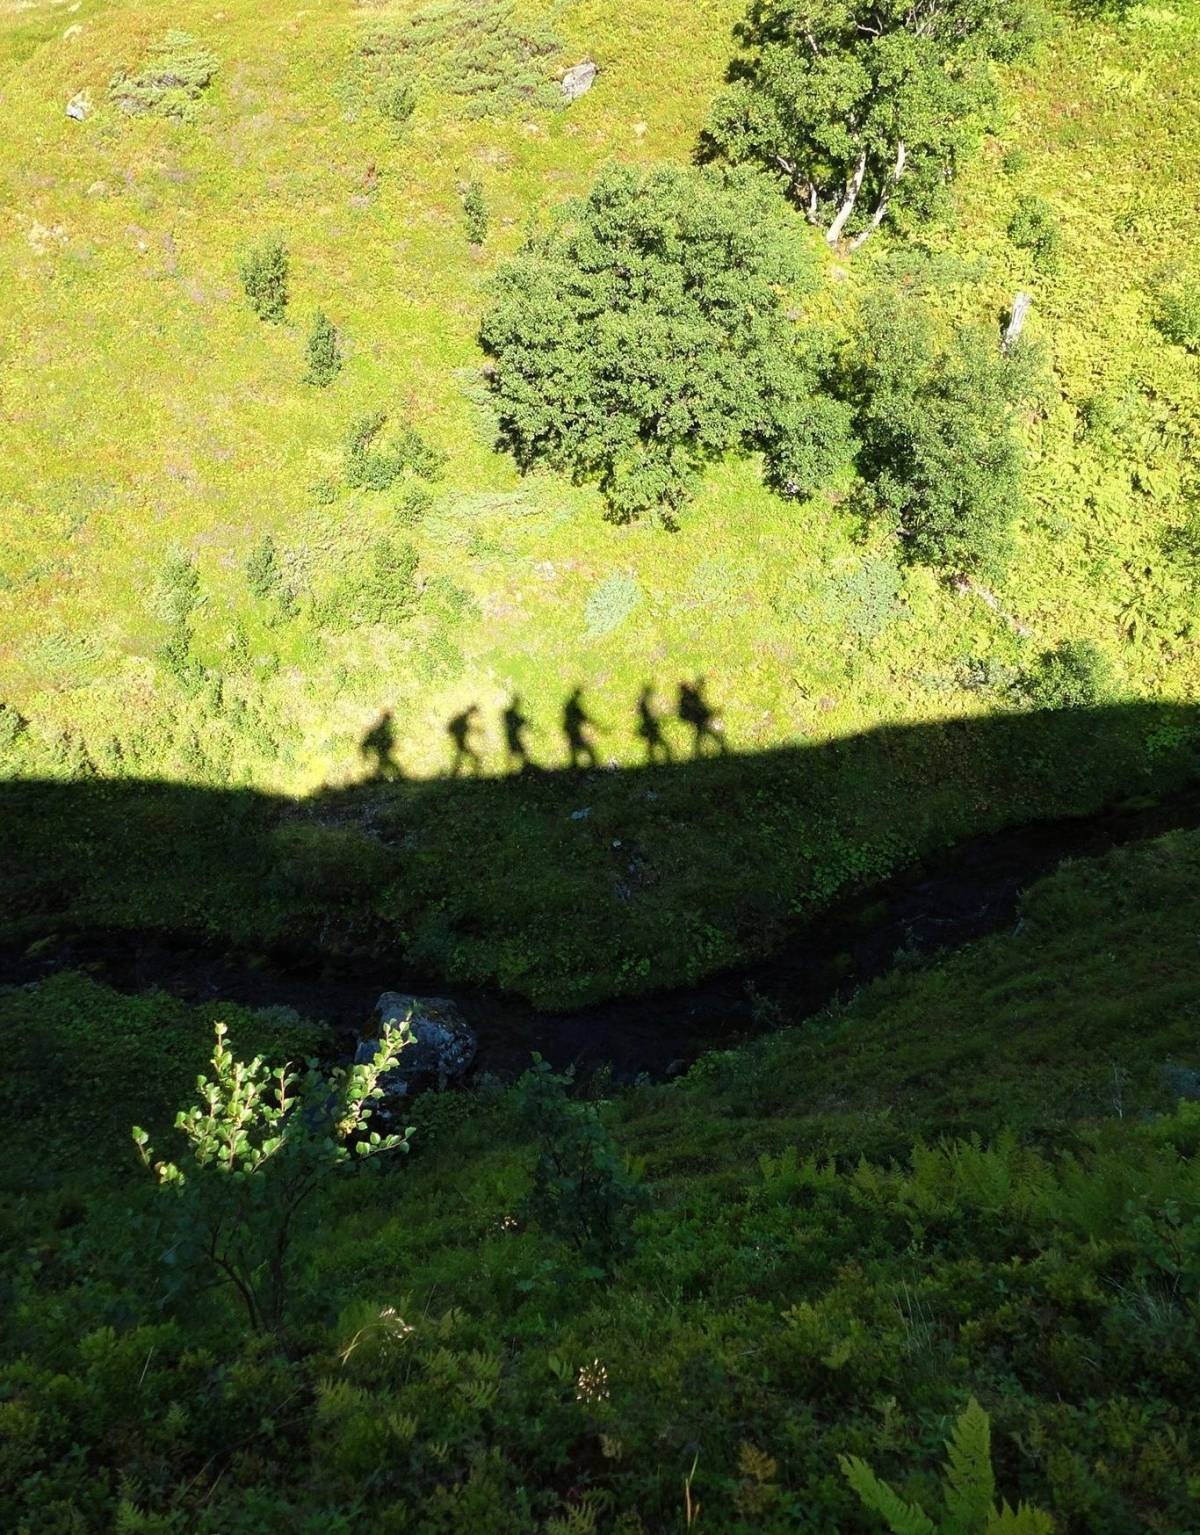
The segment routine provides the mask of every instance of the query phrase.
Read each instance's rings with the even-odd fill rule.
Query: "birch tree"
[[[935,215],[960,164],[973,149],[997,104],[996,64],[1016,59],[1031,46],[1039,31],[1038,0],[754,0],[738,32],[746,50],[730,67],[731,84],[715,101],[706,133],[710,148],[733,161],[756,161],[777,173],[811,222],[822,227],[831,246],[845,239],[854,249],[898,211],[918,223]]]

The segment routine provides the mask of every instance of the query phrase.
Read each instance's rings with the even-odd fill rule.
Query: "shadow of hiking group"
[[[1165,809],[1148,828],[1191,822],[1199,719],[1193,706],[1140,703],[1049,713],[1015,713],[882,728],[851,737],[751,754],[718,749],[704,739],[716,716],[706,711],[690,756],[666,760],[645,736],[647,762],[638,767],[595,768],[588,752],[570,752],[571,731],[588,732],[583,696],[572,693],[560,721],[573,767],[532,770],[518,751],[510,774],[488,778],[453,760],[442,779],[367,782],[298,800],[247,789],[94,778],[68,782],[14,779],[0,785],[0,947],[10,960],[70,932],[188,934],[244,955],[289,956],[311,976],[327,963],[406,985],[482,987],[555,1010],[689,986],[787,951],[802,925],[902,870],[957,859],[951,902],[966,911],[988,906],[999,880],[1008,896],[1064,853],[1097,851],[1131,833],[1109,834],[1105,806],[1156,803]],[[822,946],[850,949],[854,935],[823,931]],[[395,745],[384,731],[370,748],[386,764]],[[789,985],[804,991],[803,962],[796,962]]]
[[[688,755],[693,759],[726,753],[728,749],[718,710],[708,701],[706,677],[680,681],[673,710],[663,709],[654,684],[645,683],[636,702],[633,732],[648,764],[669,763]],[[582,685],[575,685],[564,701],[558,721],[565,750],[564,766],[576,772],[601,766],[596,741],[611,733],[590,714]],[[485,768],[482,739],[484,719],[481,707],[474,702],[451,717],[445,726],[449,755],[446,777],[482,776]],[[401,741],[393,710],[385,709],[363,736],[358,749],[369,781],[392,782],[405,778],[400,759]],[[502,747],[505,772],[524,773],[549,767],[538,761],[529,743],[534,726],[521,693],[512,693],[497,720]],[[666,731],[677,723],[690,733],[690,750],[677,751]]]

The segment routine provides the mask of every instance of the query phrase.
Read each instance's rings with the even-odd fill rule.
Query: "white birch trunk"
[[[827,243],[832,246],[836,244],[846,223],[853,211],[864,178],[867,165],[867,151],[863,149],[857,165],[847,185],[845,197],[826,234]]]
[[[879,227],[887,213],[892,193],[904,173],[906,158],[906,147],[902,139],[898,146],[896,161],[891,174],[868,224],[850,243],[850,251],[856,250]]]
[[[1009,320],[1004,332],[1001,344],[1002,351],[1007,353],[1020,336],[1032,302],[1032,295],[1023,291],[1018,291],[1014,298]]]

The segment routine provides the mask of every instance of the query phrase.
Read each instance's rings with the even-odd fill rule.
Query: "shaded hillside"
[[[253,792],[91,778],[77,783],[15,780],[0,786],[0,891],[6,939],[29,943],[58,928],[104,926],[194,933],[246,949],[279,947],[394,961],[410,971],[462,982],[488,982],[552,1007],[687,982],[773,949],[791,921],[972,835],[1041,819],[1084,812],[1183,782],[1194,770],[1195,713],[1188,708],[1131,704],[1086,710],[1006,715],[876,731],[831,743],[751,754],[725,752],[699,738],[700,756],[638,768],[522,771],[497,779],[467,774],[433,781],[390,780],[377,740],[371,781],[297,801]]]
[[[973,1393],[991,1415],[998,1487],[1050,1511],[1058,1535],[1188,1529],[1195,1458],[1197,1138],[1198,1047],[1197,834],[1179,833],[1059,872],[1028,893],[1016,928],[924,969],[902,968],[851,1003],[741,1051],[709,1055],[677,1082],[627,1091],[598,1106],[602,1122],[641,1169],[650,1204],[637,1218],[635,1250],[602,1279],[526,1214],[536,1155],[511,1090],[425,1096],[412,1105],[413,1154],[381,1179],[328,1187],[304,1223],[288,1317],[302,1348],[287,1359],[244,1330],[235,1298],[210,1286],[171,1301],[154,1187],[134,1162],[127,1127],[136,1114],[169,1149],[168,1122],[216,1016],[228,1021],[239,1054],[302,1050],[311,1036],[296,1018],[119,996],[78,975],[0,993],[0,1037],[7,1065],[0,1094],[0,1327],[4,1449],[0,1510],[6,1529],[103,1531],[408,1530],[415,1535],[604,1529],[662,1535],[678,1531],[685,1484],[710,1528],[752,1535],[876,1534],[837,1470],[838,1453],[861,1453],[911,1499],[932,1499],[947,1423]]]

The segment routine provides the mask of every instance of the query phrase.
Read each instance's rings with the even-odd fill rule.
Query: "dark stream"
[[[1065,859],[1087,857],[1176,828],[1200,825],[1200,783],[1149,804],[1113,808],[1092,816],[1039,822],[973,840],[839,903],[818,917],[798,922],[772,956],[707,978],[692,986],[615,1000],[567,1012],[544,1012],[499,991],[451,986],[384,960],[352,960],[310,949],[250,955],[177,934],[102,928],[60,935],[33,953],[0,947],[0,984],[26,984],[61,970],[80,969],[120,991],[139,992],[157,989],[193,1003],[231,1001],[254,1007],[285,1005],[330,1024],[339,1045],[346,1045],[369,1019],[375,999],[384,989],[453,997],[480,1038],[476,1070],[514,1076],[537,1050],[558,1067],[572,1062],[583,1072],[608,1064],[618,1080],[672,1074],[710,1048],[728,1046],[774,1024],[796,1021],[891,969],[899,952],[933,954],[1001,929],[1015,921],[1021,892]]]

